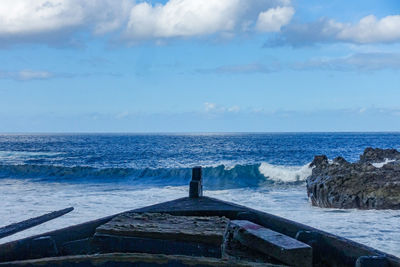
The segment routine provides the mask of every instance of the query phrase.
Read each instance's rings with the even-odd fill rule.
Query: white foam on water
[[[224,164],[224,170],[228,170],[227,171],[234,169],[234,167],[237,165],[233,164]]]
[[[381,168],[388,163],[395,162],[396,160],[385,158],[386,159],[382,162],[376,163],[372,163],[373,166],[377,168]]]
[[[0,240],[2,243],[96,219],[113,214],[186,196],[188,195],[188,186],[170,186],[147,188],[140,188],[124,183],[91,183],[87,184],[73,183],[57,183],[35,182],[28,179],[0,179],[0,194],[2,201],[2,209],[0,209],[0,227],[70,206],[76,207],[74,211],[54,220]],[[400,217],[400,210],[338,210],[313,207],[308,200],[305,185],[296,185],[295,186],[247,188],[216,190],[205,191],[205,196],[214,197],[225,201],[229,201],[267,212],[330,232],[396,255],[400,256],[400,226],[398,222]]]
[[[60,152],[40,152],[22,151],[0,151],[0,158],[3,157],[9,158],[10,157],[18,158],[19,157],[24,158],[28,157],[43,156],[53,156],[63,154]]]
[[[307,164],[303,166],[291,166],[273,165],[265,162],[260,165],[259,169],[260,173],[264,175],[268,179],[278,182],[291,182],[304,181],[307,177],[311,175],[313,169]]]
[[[93,183],[84,185],[71,183],[49,183],[18,179],[0,179],[0,192],[2,203],[2,209],[0,209],[0,227],[38,216],[53,211],[65,208],[70,206],[75,207],[73,211],[61,217],[10,236],[0,239],[0,244],[38,234],[59,229],[81,223],[126,211],[186,196],[188,195],[188,186],[171,186],[147,188],[140,188],[123,183],[104,184],[100,183]]]
[[[24,162],[22,161],[50,157],[54,159],[53,157],[63,154],[62,152],[42,152],[22,151],[0,151],[0,164],[8,163],[9,164],[20,164]]]

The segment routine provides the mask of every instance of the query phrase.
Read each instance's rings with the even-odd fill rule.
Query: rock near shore
[[[346,209],[350,208],[367,209],[400,209],[400,152],[394,149],[367,148],[360,157],[360,160],[354,163],[347,162],[344,158],[338,157],[331,161],[324,155],[316,156],[310,166],[313,167],[312,175],[307,178],[307,190],[308,196],[314,206],[329,208],[342,208]]]

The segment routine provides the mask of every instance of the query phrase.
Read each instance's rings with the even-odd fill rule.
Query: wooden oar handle
[[[69,208],[51,212],[40,216],[16,223],[3,227],[0,228],[0,238],[3,238],[35,226],[51,220],[61,216],[72,211],[74,209],[73,207],[69,207]]]

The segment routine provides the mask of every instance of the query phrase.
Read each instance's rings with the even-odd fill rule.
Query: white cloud
[[[213,103],[205,102],[204,104],[204,108],[205,112],[208,112],[216,110],[217,106],[215,103]]]
[[[28,70],[24,70],[17,73],[17,75],[18,79],[23,80],[43,79],[45,79],[49,78],[53,76],[52,73],[44,71],[36,71]]]
[[[293,7],[287,6],[283,7],[272,8],[264,12],[260,13],[257,21],[256,28],[258,31],[265,32],[279,32],[282,26],[283,26],[287,25],[290,21],[295,12]]]
[[[119,120],[119,119],[123,119],[128,117],[130,114],[129,112],[125,111],[120,113],[119,113],[115,115],[115,118]]]
[[[155,1],[114,0],[1,0],[0,9],[0,45],[28,42],[48,43],[52,42],[67,43],[66,39],[74,43],[73,37],[80,31],[85,31],[97,35],[105,34],[110,32],[123,33],[123,37],[128,41],[134,42],[146,40],[153,40],[158,43],[162,43],[169,38],[186,38],[204,36],[216,34],[220,36],[229,38],[238,34],[256,31],[261,32],[282,32],[268,45],[290,44],[294,46],[330,42],[344,42],[360,44],[400,42],[400,15],[394,15],[378,18],[374,15],[369,15],[354,23],[347,23],[325,18],[307,24],[290,23],[295,11],[289,0],[169,0],[164,3],[151,4]]]
[[[291,24],[282,31],[282,34],[275,39],[267,43],[267,45],[276,45],[289,44],[294,46],[298,46],[319,43],[343,42],[361,44],[386,43],[400,42],[400,15],[393,15],[384,17],[380,19],[373,15],[369,15],[364,17],[355,24],[338,22],[332,19],[323,18],[317,21],[305,24]]]
[[[387,70],[400,71],[400,53],[393,53],[375,52],[373,53],[357,53],[339,57],[324,57],[312,58],[303,61],[285,62],[274,61],[263,63],[256,63],[233,65],[226,65],[213,68],[200,69],[196,69],[195,72],[201,74],[222,74],[232,75],[267,74],[284,70],[307,71],[313,71],[317,70],[322,71],[358,72],[367,73],[372,73],[378,71]],[[213,107],[213,109],[217,109],[216,105],[213,106],[209,103],[207,103],[209,111]]]
[[[227,113],[225,112],[232,113],[237,113],[242,110],[241,109],[240,107],[236,105],[227,107],[218,105],[215,103],[205,102],[204,105],[204,112],[214,114]]]
[[[67,31],[76,28],[88,28],[95,33],[105,33],[119,28],[127,18],[131,5],[129,0],[46,0],[2,0],[0,7],[0,38],[20,37],[20,38]]]
[[[234,106],[232,106],[227,109],[229,113],[230,112],[235,112],[235,113],[240,111],[240,107],[236,105]]]
[[[17,81],[43,80],[61,78],[66,79],[77,78],[85,78],[93,76],[109,76],[118,77],[122,75],[118,73],[106,72],[97,72],[75,73],[68,73],[52,72],[40,70],[36,70],[24,69],[26,70],[12,71],[5,71],[0,70],[0,79],[11,79]]]
[[[222,35],[230,36],[237,31],[249,31],[254,27],[259,14],[267,14],[261,16],[259,26],[262,31],[275,31],[283,25],[289,22],[294,12],[293,8],[288,6],[291,1],[252,0],[254,1],[238,0],[170,0],[165,4],[152,5],[146,2],[140,3],[134,6],[131,11],[129,20],[125,35],[129,39],[136,40],[200,36],[214,34],[218,33]]]
[[[341,71],[348,71],[371,72],[388,69],[395,70],[400,70],[400,54],[394,53],[359,53],[343,57],[331,58],[320,58],[312,59],[307,61],[291,64],[290,68],[297,70],[318,70]]]
[[[0,6],[0,17],[1,21],[0,26],[0,32],[3,34],[14,34],[35,33],[43,31],[51,31],[59,28],[73,26],[82,23],[83,18],[82,9],[78,6],[74,12],[71,1],[54,0],[52,1],[41,0],[37,1],[21,0],[3,0]]]
[[[355,25],[343,24],[339,24],[340,29],[337,35],[338,39],[352,42],[361,43],[389,42],[398,41],[400,40],[400,15],[387,16],[379,20],[373,15],[370,15],[363,18]]]
[[[52,78],[54,75],[53,73],[45,71],[24,70],[20,70],[22,71],[0,71],[0,79],[11,79],[21,81],[36,80]]]
[[[234,19],[237,12],[238,0],[223,0],[215,1],[211,0],[205,1],[177,0],[171,0],[165,5],[158,5],[154,7],[147,3],[142,3],[137,5],[132,9],[127,31],[131,33],[133,37],[141,38],[154,37],[181,37],[197,35],[210,34],[219,31],[229,31],[233,29],[235,25]]]
[[[276,61],[272,61],[274,62],[269,62],[268,64],[254,63],[245,64],[231,65],[225,65],[214,68],[202,69],[197,69],[196,71],[197,73],[206,74],[243,74],[270,73],[280,70],[280,63]]]
[[[96,35],[112,32],[122,32],[125,40],[130,41],[154,40],[159,43],[168,38],[194,37],[217,34],[223,37],[231,37],[241,32],[251,32],[257,30],[264,32],[275,32],[290,21],[294,11],[290,0],[169,0],[164,4],[152,4],[152,1],[114,0],[1,0],[0,11],[0,40],[2,45],[27,42],[49,43],[53,42],[66,43],[66,38],[73,43],[77,33],[81,31],[89,32]]]

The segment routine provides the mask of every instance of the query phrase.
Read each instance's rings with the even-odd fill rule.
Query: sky
[[[310,132],[333,131],[400,131],[400,2],[396,0],[356,0],[352,1],[294,0],[168,0],[161,1],[106,0],[0,0],[0,133],[25,132]]]

